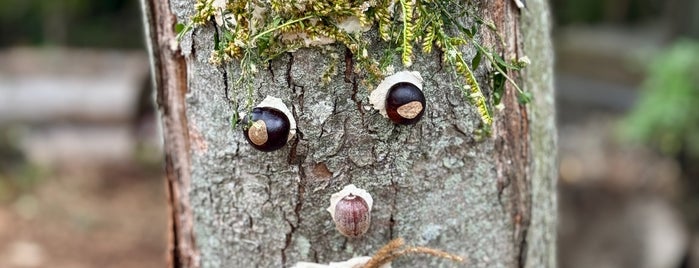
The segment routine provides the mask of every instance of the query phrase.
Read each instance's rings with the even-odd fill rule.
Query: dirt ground
[[[0,268],[50,267],[54,268],[109,267],[163,267],[165,263],[166,229],[167,224],[164,185],[158,167],[145,168],[134,163],[112,163],[99,167],[80,165],[52,170],[32,188],[0,204]]]

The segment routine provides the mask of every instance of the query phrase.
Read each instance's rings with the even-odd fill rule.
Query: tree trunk
[[[289,267],[300,261],[323,263],[346,260],[356,256],[370,256],[391,239],[401,237],[409,243],[444,250],[465,257],[467,267],[555,267],[556,197],[555,135],[549,14],[544,0],[530,0],[526,9],[518,10],[511,0],[481,1],[479,15],[494,22],[504,38],[505,47],[485,29],[480,30],[481,43],[501,50],[506,59],[528,56],[532,62],[517,79],[534,97],[531,104],[519,105],[513,88],[506,87],[503,110],[496,111],[493,135],[484,141],[476,141],[473,134],[480,124],[477,111],[452,84],[453,78],[441,64],[439,54],[418,55],[411,69],[422,73],[427,104],[425,116],[414,126],[397,126],[373,110],[367,110],[369,90],[362,86],[352,71],[354,62],[348,53],[338,75],[326,86],[319,82],[331,59],[318,48],[301,49],[272,62],[269,68],[256,74],[254,100],[259,103],[266,95],[279,97],[289,105],[298,123],[297,137],[280,150],[268,153],[256,151],[247,143],[240,130],[231,128],[229,118],[234,112],[228,98],[238,98],[238,89],[231,87],[240,71],[235,63],[221,69],[208,63],[216,29],[213,25],[197,28],[175,49],[171,46],[175,23],[188,21],[194,6],[191,0],[143,0],[160,110],[165,134],[166,170],[171,209],[171,233],[169,259],[171,267]],[[337,231],[326,209],[331,194],[351,183],[369,191],[374,199],[371,227],[365,236],[348,240]],[[394,267],[431,267],[460,265],[446,260],[421,256],[407,256],[394,261]],[[486,65],[475,71],[481,85],[488,85]],[[330,50],[346,55],[345,48],[331,44]]]

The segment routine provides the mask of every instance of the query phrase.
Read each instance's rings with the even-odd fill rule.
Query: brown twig
[[[448,259],[457,262],[462,262],[466,261],[462,257],[443,251],[426,247],[413,246],[400,250],[399,250],[405,243],[402,238],[397,238],[392,240],[382,247],[362,268],[377,268],[392,261],[397,258],[405,255],[414,254],[425,254],[440,258]]]

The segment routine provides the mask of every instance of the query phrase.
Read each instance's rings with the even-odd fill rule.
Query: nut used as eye
[[[247,141],[256,149],[267,152],[277,150],[281,148],[292,138],[295,133],[296,125],[295,121],[286,107],[280,99],[268,96],[267,98],[251,111],[250,115],[245,115],[242,121],[244,135]]]
[[[394,122],[398,124],[413,124],[419,121],[423,115],[425,110],[425,98],[421,90],[411,83],[405,82],[394,84],[389,90],[386,99],[386,112],[389,118]]]
[[[331,213],[334,222],[337,230],[342,234],[351,238],[356,238],[361,236],[367,232],[369,228],[371,220],[371,210],[373,203],[373,199],[369,193],[362,189],[357,188],[351,184],[344,187],[342,191],[336,193],[331,196],[331,203],[327,210]]]
[[[418,72],[402,71],[385,78],[370,95],[370,103],[384,116],[392,120],[394,123],[403,125],[414,124],[420,120],[423,115],[426,108],[426,104],[425,97],[422,91],[422,84],[423,80]]]

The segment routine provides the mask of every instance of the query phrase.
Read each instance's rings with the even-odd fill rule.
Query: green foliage
[[[672,155],[683,149],[692,154],[699,157],[699,74],[699,42],[684,40],[677,43],[659,55],[650,66],[648,76],[643,85],[643,91],[635,108],[622,123],[621,132],[623,136],[637,142],[644,142],[658,147],[663,151]]]
[[[29,45],[56,45],[141,48],[143,44],[143,36],[133,33],[140,33],[143,27],[138,1],[128,0],[102,0],[98,1],[84,0],[3,0],[0,6],[0,46]]]
[[[394,59],[399,58],[404,67],[411,67],[417,46],[423,54],[431,53],[435,46],[444,53],[444,62],[451,68],[464,95],[476,108],[481,118],[484,134],[488,134],[493,122],[491,104],[498,105],[507,81],[515,86],[522,103],[526,103],[531,97],[523,92],[507,74],[511,71],[520,69],[525,65],[518,62],[509,64],[496,53],[478,44],[474,38],[480,25],[484,24],[490,29],[496,31],[494,25],[472,15],[474,7],[464,6],[459,1],[443,0],[348,0],[326,1],[299,0],[295,1],[281,0],[262,1],[232,0],[224,1],[198,0],[195,6],[195,13],[188,25],[177,25],[178,39],[194,27],[203,25],[213,18],[219,27],[219,33],[215,38],[215,48],[210,58],[210,62],[221,65],[236,60],[240,65],[241,72],[234,88],[247,88],[245,107],[249,110],[252,105],[253,77],[259,67],[265,66],[272,60],[287,52],[295,51],[299,48],[336,42],[348,48],[356,60],[355,72],[364,75],[363,84],[369,89],[391,71]],[[492,77],[497,97],[492,104],[488,101],[474,75],[472,70],[478,68],[484,58],[488,60],[497,74]],[[379,36],[388,46],[379,59],[373,58],[367,51],[369,40],[362,33],[377,24]],[[469,61],[463,53],[465,45],[474,45],[477,49],[477,55]],[[326,83],[337,73],[336,66],[331,66],[323,75],[322,80]],[[476,24],[465,28],[457,18],[472,16]],[[339,62],[336,57],[332,62]],[[352,23],[356,27],[348,27]],[[454,10],[461,12],[454,14]]]
[[[636,23],[658,18],[663,15],[667,8],[665,1],[645,0],[612,1],[598,0],[588,0],[584,1],[568,0],[553,0],[552,4],[556,13],[556,20],[559,25],[590,24],[596,24],[608,22],[617,23]]]

